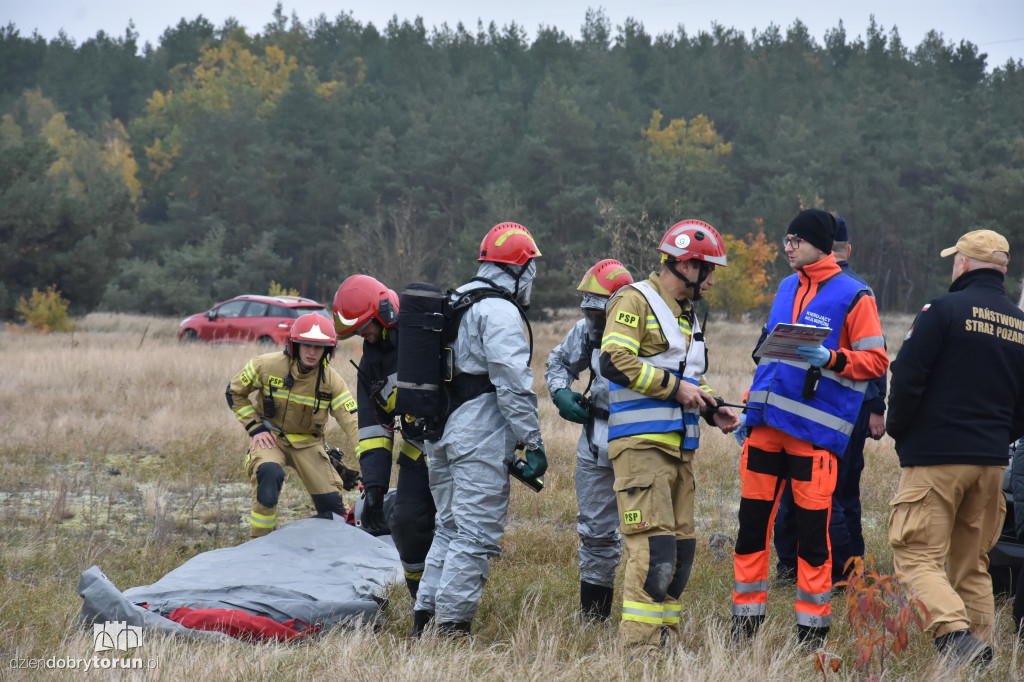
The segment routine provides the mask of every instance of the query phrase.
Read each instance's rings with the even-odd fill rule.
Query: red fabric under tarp
[[[266,617],[253,615],[241,610],[221,609],[193,609],[181,607],[171,612],[167,618],[189,628],[201,630],[222,632],[238,639],[291,641],[305,636],[318,630],[297,619],[291,619],[281,624]]]

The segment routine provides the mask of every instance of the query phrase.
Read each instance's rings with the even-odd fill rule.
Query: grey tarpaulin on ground
[[[400,559],[389,537],[376,538],[336,518],[331,521],[313,518],[292,522],[263,537],[236,546],[200,553],[150,586],[134,587],[121,594],[96,565],[81,574],[78,591],[84,600],[79,622],[120,621],[174,634],[207,634],[221,638],[220,634],[191,631],[162,616],[179,607],[239,609],[280,622],[296,618],[308,624],[328,627],[349,619],[372,620],[378,613],[378,601],[390,584],[403,580]],[[148,603],[149,611],[134,605]]]

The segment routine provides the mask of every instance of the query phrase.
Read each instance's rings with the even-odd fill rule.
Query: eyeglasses
[[[798,249],[804,241],[802,238],[792,237],[784,237],[782,241],[784,249],[788,247],[794,250]]]

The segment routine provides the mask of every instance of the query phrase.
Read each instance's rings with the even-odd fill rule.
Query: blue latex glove
[[[548,465],[544,448],[541,444],[535,449],[525,450],[525,457],[527,464],[523,467],[522,472],[523,476],[529,478],[540,477],[547,471]]]
[[[796,348],[796,353],[803,357],[813,367],[822,367],[830,361],[831,357],[831,352],[826,348],[822,346],[803,346]]]
[[[740,416],[740,425],[733,433],[734,437],[739,445],[742,447],[749,434],[750,429],[746,425],[746,413],[742,413]]]

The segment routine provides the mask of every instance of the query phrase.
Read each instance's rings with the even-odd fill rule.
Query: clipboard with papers
[[[800,324],[778,323],[754,354],[754,358],[759,360],[764,357],[775,359],[804,360],[796,351],[796,348],[802,346],[819,346],[826,337],[832,332],[831,328]]]

